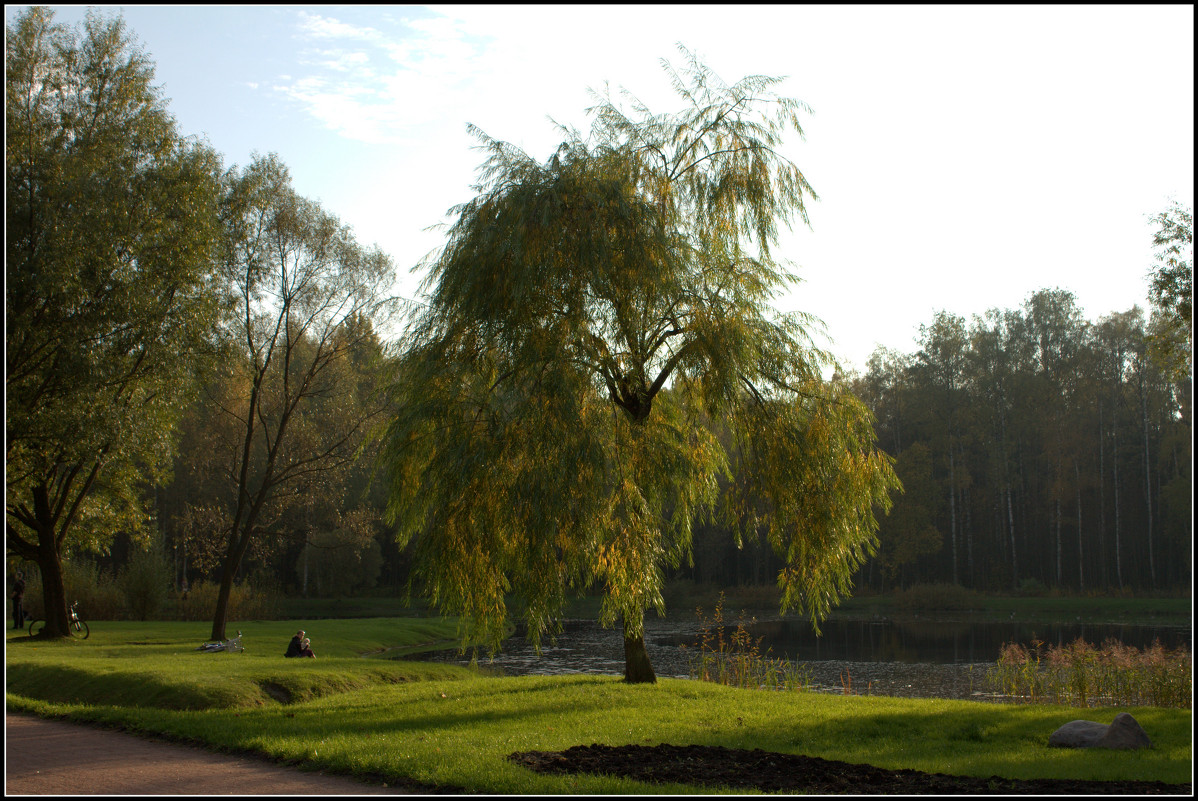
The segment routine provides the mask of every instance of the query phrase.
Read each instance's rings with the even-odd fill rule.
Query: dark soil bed
[[[535,771],[546,773],[588,773],[614,775],[650,782],[673,782],[769,792],[832,794],[1169,794],[1191,795],[1191,785],[1144,781],[1097,781],[1048,779],[1018,780],[929,774],[913,770],[892,770],[813,757],[769,752],[758,749],[749,751],[718,746],[639,745],[609,746],[596,744],[588,746],[574,746],[562,752],[531,751],[511,754],[508,759]]]

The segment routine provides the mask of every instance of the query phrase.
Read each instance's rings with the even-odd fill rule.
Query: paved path
[[[133,734],[24,715],[6,714],[5,762],[5,795],[352,795],[407,794],[412,790],[367,784],[351,778],[304,771],[276,764],[263,758],[215,753],[200,747],[144,738]]]

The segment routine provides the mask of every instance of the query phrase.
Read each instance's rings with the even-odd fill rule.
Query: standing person
[[[23,626],[25,615],[22,604],[25,587],[25,583],[23,579],[22,572],[15,572],[15,578],[11,595],[13,603],[13,607],[14,629],[21,629]]]
[[[302,646],[305,640],[305,631],[299,630],[295,636],[290,641],[284,656],[289,658],[302,656]]]

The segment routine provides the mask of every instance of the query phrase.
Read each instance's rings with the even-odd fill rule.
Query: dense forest
[[[917,353],[878,348],[864,373],[845,379],[874,412],[880,443],[894,459],[905,490],[879,528],[880,552],[860,573],[858,583],[879,591],[933,581],[990,591],[1054,588],[1079,592],[1180,590],[1190,585],[1192,570],[1191,378],[1172,371],[1152,357],[1154,336],[1161,336],[1160,320],[1147,321],[1139,307],[1086,322],[1071,293],[1059,289],[1034,292],[1018,310],[993,310],[970,321],[943,311],[922,327]],[[767,581],[776,567],[767,551],[752,548],[742,553],[704,545],[721,539],[698,536],[694,578],[726,583]]]
[[[969,322],[944,311],[923,326],[915,354],[878,348],[864,373],[841,378],[873,411],[880,444],[893,458],[905,489],[879,527],[880,552],[860,570],[856,584],[880,591],[937,581],[987,591],[1175,591],[1188,587],[1192,573],[1191,381],[1188,374],[1173,376],[1152,354],[1154,326],[1138,307],[1093,321],[1084,320],[1072,294],[1060,289],[1035,291],[1018,310],[993,310]],[[329,595],[403,590],[410,565],[384,524],[385,497],[370,481],[370,451],[322,482],[323,492],[305,489],[278,497],[269,536],[260,539],[244,570],[290,593]],[[213,573],[221,543],[213,540],[219,496],[212,477],[215,405],[198,401],[183,420],[183,440],[173,482],[156,490],[162,534],[181,583],[184,575],[193,583]],[[696,522],[693,567],[679,568],[676,577],[720,585],[773,584],[781,562],[762,542],[746,541],[740,548],[712,523]],[[384,346],[373,333],[367,345],[376,359],[357,359],[358,365],[382,365]],[[363,371],[353,380],[368,388],[375,379]],[[319,430],[321,409],[303,424]],[[214,376],[209,393],[228,392]]]

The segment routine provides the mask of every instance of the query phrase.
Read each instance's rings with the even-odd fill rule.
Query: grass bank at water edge
[[[1191,780],[1191,713],[1187,710],[1130,708],[1155,742],[1154,749],[1132,752],[1048,749],[1047,736],[1061,725],[1076,718],[1109,722],[1119,710],[1054,707],[744,690],[688,680],[662,680],[656,685],[627,685],[615,676],[491,677],[453,666],[369,658],[363,654],[394,653],[454,636],[455,623],[433,619],[326,620],[309,627],[318,660],[284,660],[281,653],[296,623],[241,623],[247,650],[237,655],[194,651],[207,631],[195,623],[107,623],[95,627],[89,640],[41,643],[10,632],[6,648],[8,710],[97,722],[206,744],[222,750],[257,752],[289,763],[397,783],[416,782],[485,793],[668,793],[719,792],[719,788],[651,784],[599,776],[546,776],[515,766],[505,758],[515,751],[564,749],[577,744],[701,744],[801,754],[883,767],[975,776],[1185,782]]]

